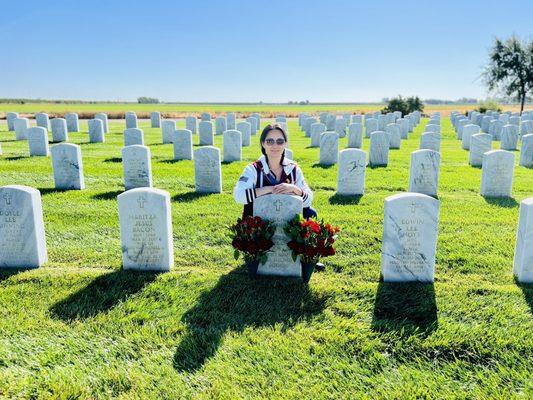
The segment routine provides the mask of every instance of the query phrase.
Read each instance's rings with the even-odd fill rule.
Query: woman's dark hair
[[[282,134],[286,142],[288,142],[287,134],[283,128],[280,124],[274,123],[276,124],[268,124],[263,130],[260,136],[260,145],[262,154],[264,155],[268,163],[268,157],[265,150],[263,146],[263,144],[265,141],[267,136],[271,131],[276,130],[280,131]],[[284,157],[285,155],[285,151],[283,151],[280,161],[280,164],[283,164]]]

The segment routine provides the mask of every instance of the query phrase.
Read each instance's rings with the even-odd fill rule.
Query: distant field
[[[27,116],[32,116],[37,112],[45,112],[53,116],[62,116],[68,112],[77,112],[81,118],[92,118],[94,113],[105,112],[112,118],[123,118],[126,111],[136,111],[139,118],[147,118],[151,111],[160,111],[165,118],[179,118],[191,114],[199,114],[203,112],[214,114],[229,112],[235,112],[244,115],[255,112],[259,112],[267,118],[283,112],[287,117],[294,117],[303,112],[315,113],[324,111],[337,112],[364,113],[376,111],[383,108],[385,104],[316,104],[300,105],[278,104],[207,104],[196,103],[154,104],[122,103],[96,103],[92,104],[76,103],[52,103],[37,102],[24,104],[12,103],[0,103],[0,118],[5,118],[5,113],[11,111],[18,112]],[[457,110],[462,112],[476,108],[475,104],[448,104],[446,105],[426,105],[424,112],[429,113],[436,111],[441,112],[443,116],[449,115],[452,110]],[[518,111],[520,106],[514,105],[503,106],[504,110]],[[533,109],[533,105],[529,105],[528,109]]]

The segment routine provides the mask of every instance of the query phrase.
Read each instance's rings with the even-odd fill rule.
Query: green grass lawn
[[[1,130],[0,185],[21,184],[38,188],[42,193],[49,262],[37,271],[0,271],[0,398],[112,399],[237,398],[402,398],[531,398],[533,394],[533,287],[515,283],[511,273],[520,200],[533,196],[533,171],[520,167],[515,152],[514,198],[500,201],[487,200],[479,195],[481,170],[467,166],[468,152],[462,151],[448,120],[443,119],[442,159],[439,196],[441,202],[435,285],[380,283],[380,258],[384,198],[407,190],[410,153],[417,149],[425,119],[399,150],[391,150],[389,167],[366,170],[366,194],[357,200],[335,197],[337,167],[324,168],[316,165],[319,153],[293,122],[289,122],[291,148],[315,194],[314,206],[321,217],[342,228],[337,255],[325,260],[327,271],[314,274],[308,287],[292,279],[265,278],[249,281],[241,262],[234,261],[227,228],[242,213],[232,196],[232,188],[245,165],[259,156],[258,135],[243,152],[244,161],[222,165],[223,194],[199,196],[194,193],[193,161],[172,162],[172,145],[161,145],[161,132],[142,123],[147,144],[151,147],[154,186],[171,192],[175,256],[173,271],[165,274],[122,272],[116,196],[123,191],[121,157],[123,123],[113,123],[104,144],[89,144],[86,122],[81,123],[84,133],[70,134],[71,142],[81,144],[87,190],[55,192],[50,158],[28,157],[28,143],[14,141],[14,133]],[[216,146],[222,148],[222,136],[216,136]],[[368,151],[369,140],[365,138],[363,148]]]

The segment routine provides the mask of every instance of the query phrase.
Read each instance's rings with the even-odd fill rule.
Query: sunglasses
[[[266,138],[265,142],[268,146],[272,146],[272,145],[276,144],[281,146],[282,145],[286,142],[284,138],[279,138],[275,140],[271,138],[267,139]]]

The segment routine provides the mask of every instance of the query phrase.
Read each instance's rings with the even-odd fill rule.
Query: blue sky
[[[487,94],[479,77],[494,37],[507,37],[512,34],[533,40],[533,1],[370,1],[225,1],[112,1],[22,1],[1,0],[0,36],[3,40],[0,67],[0,97],[13,97],[112,100],[134,100],[139,96],[153,96],[165,101],[203,101],[282,102],[308,99],[313,102],[352,101],[376,101],[399,94],[452,99],[463,97],[484,98]]]

